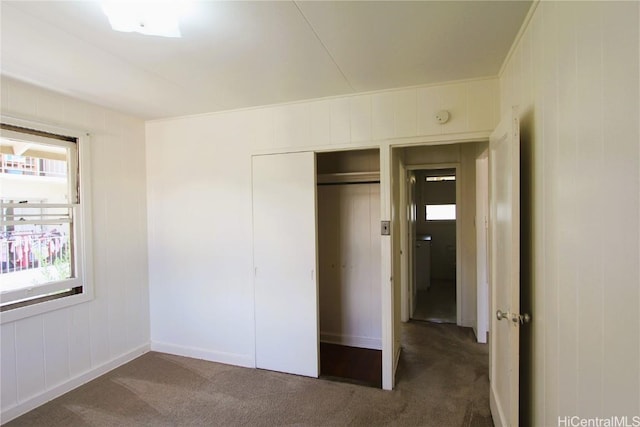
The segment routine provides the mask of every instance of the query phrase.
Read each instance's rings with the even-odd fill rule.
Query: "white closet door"
[[[266,369],[314,377],[318,377],[318,293],[316,276],[316,208],[315,157],[314,152],[253,156],[253,203],[255,290],[256,356],[256,367]]]

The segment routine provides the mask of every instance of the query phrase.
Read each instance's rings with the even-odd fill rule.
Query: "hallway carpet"
[[[452,325],[415,322],[403,325],[402,335],[403,349],[397,374],[397,388],[392,392],[351,384],[237,367],[182,357],[151,352],[10,422],[8,426],[273,426],[287,425],[310,426],[448,426],[492,426],[489,410],[488,347],[475,343],[471,330]]]
[[[419,290],[417,292],[415,309],[413,319],[418,320],[423,320],[441,323],[456,323],[456,309],[456,285],[455,281],[439,280],[434,279],[429,289]]]

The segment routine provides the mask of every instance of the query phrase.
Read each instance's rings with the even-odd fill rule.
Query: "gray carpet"
[[[433,279],[429,289],[418,290],[416,296],[416,304],[413,319],[429,321],[441,323],[456,323],[456,282],[452,281]]]
[[[397,388],[392,392],[350,384],[244,368],[151,352],[10,422],[7,426],[273,426],[279,425],[314,426],[492,426],[488,400],[488,347],[475,343],[471,330],[452,325],[415,322],[403,325],[403,350],[397,375]]]

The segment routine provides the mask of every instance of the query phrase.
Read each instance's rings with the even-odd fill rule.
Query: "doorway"
[[[413,303],[411,319],[441,323],[457,323],[457,294],[456,289],[457,267],[457,191],[456,168],[412,170],[410,175],[415,178],[415,189],[411,195],[415,199],[409,201],[414,210],[415,224],[412,239],[414,248],[413,267]]]
[[[378,149],[317,153],[317,203],[320,357],[320,377],[350,382],[381,388],[382,381],[380,266],[380,179],[379,174],[380,156]]]
[[[487,341],[485,322],[488,317],[487,288],[478,272],[479,263],[487,262],[479,257],[478,246],[483,247],[483,237],[478,235],[477,219],[479,199],[486,205],[485,196],[476,189],[478,180],[486,180],[486,174],[478,174],[485,166],[478,167],[480,159],[486,159],[487,141],[473,141],[463,143],[398,147],[393,148],[396,183],[392,190],[398,195],[393,199],[394,211],[403,213],[398,218],[398,250],[394,252],[394,274],[400,277],[398,293],[396,299],[399,315],[397,321],[407,322],[413,319],[428,320],[431,316],[420,316],[418,290],[431,290],[421,293],[429,295],[440,278],[440,290],[448,291],[449,302],[455,294],[455,318],[451,314],[451,304],[447,316],[433,316],[438,321],[452,322],[459,326],[471,327],[479,342]],[[428,204],[453,206],[437,207],[429,212],[436,218],[447,218],[430,221],[434,223],[441,221],[455,230],[455,238],[440,246],[443,252],[434,260],[435,230],[428,231],[427,208]],[[425,196],[421,196],[423,183],[443,184],[455,189],[455,196],[441,196],[432,202]],[[430,282],[416,283],[420,274],[419,268],[429,271]],[[429,252],[429,255],[420,255],[417,251]],[[423,261],[417,266],[416,258]],[[445,287],[452,282],[455,286]],[[455,211],[455,223],[453,217]]]

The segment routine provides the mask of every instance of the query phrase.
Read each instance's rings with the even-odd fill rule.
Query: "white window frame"
[[[5,124],[52,134],[71,137],[76,139],[77,161],[79,172],[70,174],[70,187],[78,188],[79,203],[73,204],[73,212],[74,278],[58,282],[50,282],[39,287],[43,291],[50,289],[67,289],[81,286],[83,290],[79,293],[10,309],[0,313],[0,324],[6,323],[60,309],[92,300],[94,295],[92,260],[93,260],[91,228],[91,182],[90,175],[91,171],[90,138],[88,133],[5,116],[3,115],[0,121]],[[2,135],[41,143],[48,138],[0,129]]]

